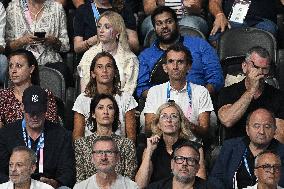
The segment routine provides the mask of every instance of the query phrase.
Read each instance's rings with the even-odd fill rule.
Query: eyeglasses
[[[160,118],[162,121],[166,121],[170,120],[174,122],[177,122],[179,120],[179,116],[176,114],[169,114],[171,115],[166,114],[162,114],[161,116],[160,114]]]
[[[266,172],[270,172],[272,170],[275,172],[279,172],[281,168],[281,165],[275,164],[277,165],[266,164],[262,165],[261,165],[254,168],[257,169],[261,168]]]
[[[169,18],[163,21],[159,20],[155,22],[155,25],[159,27],[163,26],[164,24],[169,25],[170,25],[174,23],[174,19],[173,18]]]
[[[268,74],[269,72],[269,67],[260,67],[256,65],[255,66],[255,62],[251,60],[248,60],[250,61],[246,61],[252,63],[252,66],[256,69],[261,69],[264,74]]]
[[[117,151],[111,150],[95,150],[93,151],[92,152],[92,153],[98,156],[104,156],[105,155],[109,157],[114,155],[118,153]]]
[[[251,126],[255,129],[260,129],[262,126],[265,130],[266,129],[268,130],[273,129],[277,127],[275,125],[265,124],[264,125],[260,124],[254,124]]]
[[[179,164],[183,164],[184,162],[185,160],[186,162],[189,166],[196,166],[194,165],[198,164],[198,160],[192,157],[175,156],[174,159],[175,163]]]

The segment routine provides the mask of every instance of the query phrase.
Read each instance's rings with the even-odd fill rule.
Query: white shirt
[[[257,189],[257,185],[259,184],[255,184],[254,186],[249,186],[243,189]],[[283,189],[283,188],[279,186],[278,185],[276,189]]]
[[[123,177],[123,176],[119,174],[118,173],[117,178],[113,184],[111,185],[110,189],[138,189],[138,185],[127,177]],[[96,182],[96,174],[88,178],[88,179],[76,184],[73,189],[100,189]]]
[[[168,82],[162,84],[154,86],[149,89],[144,109],[144,113],[151,113],[155,114],[160,106],[168,101],[167,96],[167,91],[168,85],[170,90],[170,99],[175,101],[175,103],[179,105],[183,111],[186,117],[194,124],[198,125],[198,115],[206,111],[210,112],[214,110],[212,102],[210,95],[208,91],[205,87],[191,83],[190,84],[191,90],[192,112],[193,113],[189,114],[189,103],[190,101],[187,90],[187,84],[183,89],[179,91],[176,90],[171,87]]]
[[[119,115],[120,125],[118,129],[115,133],[115,134],[126,137],[125,136],[125,114],[129,111],[137,107],[137,103],[132,95],[128,94],[129,93],[122,92],[121,96],[120,96],[116,94],[114,97],[117,102],[119,109]],[[90,124],[88,121],[88,119],[90,115],[90,106],[92,98],[85,96],[86,95],[85,93],[81,93],[77,98],[72,109],[74,111],[81,114],[85,117],[86,124],[85,131],[85,136],[88,136],[92,134]]]
[[[30,189],[54,189],[53,187],[45,183],[35,180],[31,179],[31,184]],[[7,182],[2,184],[0,184],[0,189],[14,189],[14,183],[13,183],[10,181]]]

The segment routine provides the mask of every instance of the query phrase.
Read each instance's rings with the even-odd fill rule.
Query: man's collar
[[[175,89],[171,86],[170,81],[166,82],[168,83],[170,87],[170,91],[175,91],[182,92],[187,91],[187,84],[189,83],[186,82],[185,86],[180,90],[179,91]]]

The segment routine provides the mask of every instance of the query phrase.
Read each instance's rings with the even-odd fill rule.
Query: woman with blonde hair
[[[133,94],[135,88],[136,88],[138,73],[139,63],[136,55],[130,50],[127,38],[126,30],[124,22],[122,17],[118,13],[111,11],[105,11],[100,17],[97,23],[98,44],[92,47],[87,51],[84,54],[77,68],[81,78],[80,82],[81,86],[81,93],[85,90],[86,85],[88,82],[90,77],[89,72],[91,63],[94,57],[100,52],[104,51],[108,52],[113,56],[116,61],[120,76],[121,86],[121,90],[128,93]]]
[[[206,175],[205,167],[203,150],[200,144],[194,142],[195,138],[191,132],[185,120],[186,119],[181,109],[175,102],[171,101],[164,104],[160,106],[158,110],[152,123],[152,128],[153,136],[147,139],[147,146],[143,153],[142,162],[138,171],[135,178],[135,182],[137,183],[140,188],[145,188],[148,184],[171,176],[171,163],[172,154],[175,148],[179,145],[185,142],[190,141],[199,149],[201,155],[200,158],[200,168],[197,175],[201,178],[205,179]]]

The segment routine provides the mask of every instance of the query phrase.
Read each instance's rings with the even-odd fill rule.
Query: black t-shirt
[[[96,24],[96,20],[94,16],[91,3],[86,3],[82,5],[76,10],[76,11],[74,19],[74,36],[78,36],[83,37],[84,41],[85,40],[97,34]],[[130,8],[126,5],[125,6],[121,12],[122,13],[120,13],[124,20],[127,29],[136,30],[136,21],[133,13]],[[98,8],[99,13],[101,14],[106,11],[109,10],[114,10],[112,9],[104,9]]]
[[[280,0],[251,0],[251,3],[246,17],[245,20],[249,26],[253,26],[254,25],[260,21],[262,21],[262,18],[268,19],[274,22],[275,23],[277,23],[277,5]],[[223,10],[227,18],[228,18],[235,0],[223,0]]]
[[[233,126],[229,128],[224,127],[225,129],[225,137],[226,139],[235,137],[246,136],[245,127],[246,123],[246,119],[249,113],[259,108],[265,108],[269,110],[275,114],[276,118],[284,119],[284,97],[283,93],[279,90],[267,84],[265,84],[264,90],[260,97],[252,100],[246,111],[240,120]],[[218,98],[218,109],[227,104],[232,104],[239,100],[246,90],[245,84],[245,80],[240,82],[224,88],[220,92]]]
[[[173,176],[171,176],[167,178],[156,182],[151,184],[146,188],[148,189],[173,189],[172,184],[173,186]],[[198,177],[195,177],[195,181],[193,187],[193,189],[214,189],[210,187],[209,187],[205,180],[202,179]]]

